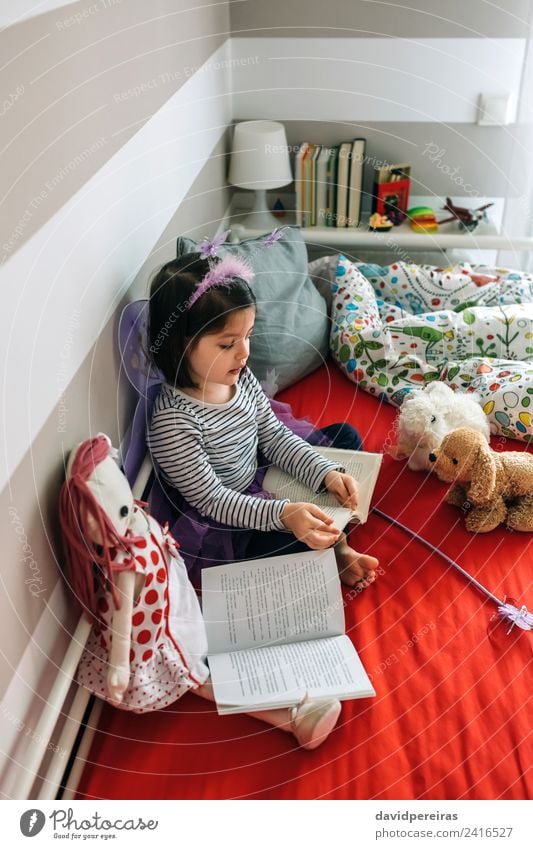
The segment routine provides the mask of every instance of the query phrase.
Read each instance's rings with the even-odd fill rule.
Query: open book
[[[351,521],[365,523],[367,519],[371,500],[382,460],[382,454],[314,446],[315,451],[328,459],[338,463],[344,467],[345,471],[356,479],[359,485],[359,502],[356,511],[342,507],[330,493],[316,494],[308,487],[274,465],[268,468],[263,482],[263,488],[279,499],[287,498],[291,501],[304,501],[318,505],[326,514],[333,518],[336,525],[341,530]]]
[[[202,603],[208,638],[208,660],[218,712],[224,714],[293,706],[307,695],[311,698],[333,697],[347,699],[375,696],[375,692],[350,639],[345,633],[344,607],[334,550],[326,549],[213,567],[202,570]]]

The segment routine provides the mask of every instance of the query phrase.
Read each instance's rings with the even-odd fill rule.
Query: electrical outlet
[[[478,108],[478,117],[477,121],[478,125],[487,126],[503,126],[511,123],[511,98],[510,94],[504,93],[502,94],[480,94]]]

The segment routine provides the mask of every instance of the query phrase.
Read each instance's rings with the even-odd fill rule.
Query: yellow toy
[[[436,233],[438,230],[438,224],[435,213],[430,207],[424,206],[409,208],[407,215],[411,229],[415,232],[420,233]]]

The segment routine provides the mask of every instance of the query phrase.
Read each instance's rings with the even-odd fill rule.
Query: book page
[[[219,713],[231,713],[276,707],[287,707],[295,704],[307,694],[309,698],[336,697],[341,699],[374,696],[375,692],[368,678],[355,649],[347,635],[291,644],[227,653],[208,657],[216,700]]]
[[[331,493],[316,494],[309,488],[276,466],[268,467],[262,486],[277,498],[287,498],[292,501],[306,501],[316,504],[333,518],[339,528],[343,528],[351,518],[356,518],[362,523],[366,522],[372,496],[382,460],[382,454],[321,447],[314,447],[318,453],[344,467],[347,472],[359,482],[359,503],[356,512],[341,507]]]
[[[344,606],[334,551],[328,549],[323,551],[311,551],[213,567],[202,570],[202,608],[207,631],[210,654],[235,649],[246,649],[263,645],[344,634]]]

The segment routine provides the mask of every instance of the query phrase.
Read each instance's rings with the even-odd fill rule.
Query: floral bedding
[[[479,393],[484,410],[491,423],[491,430],[506,437],[533,441],[533,276],[522,272],[475,267],[465,264],[447,269],[398,263],[387,267],[356,264],[340,256],[333,291],[332,354],[345,374],[363,389],[397,406],[401,404],[406,394],[434,380],[443,380],[455,390]]]

